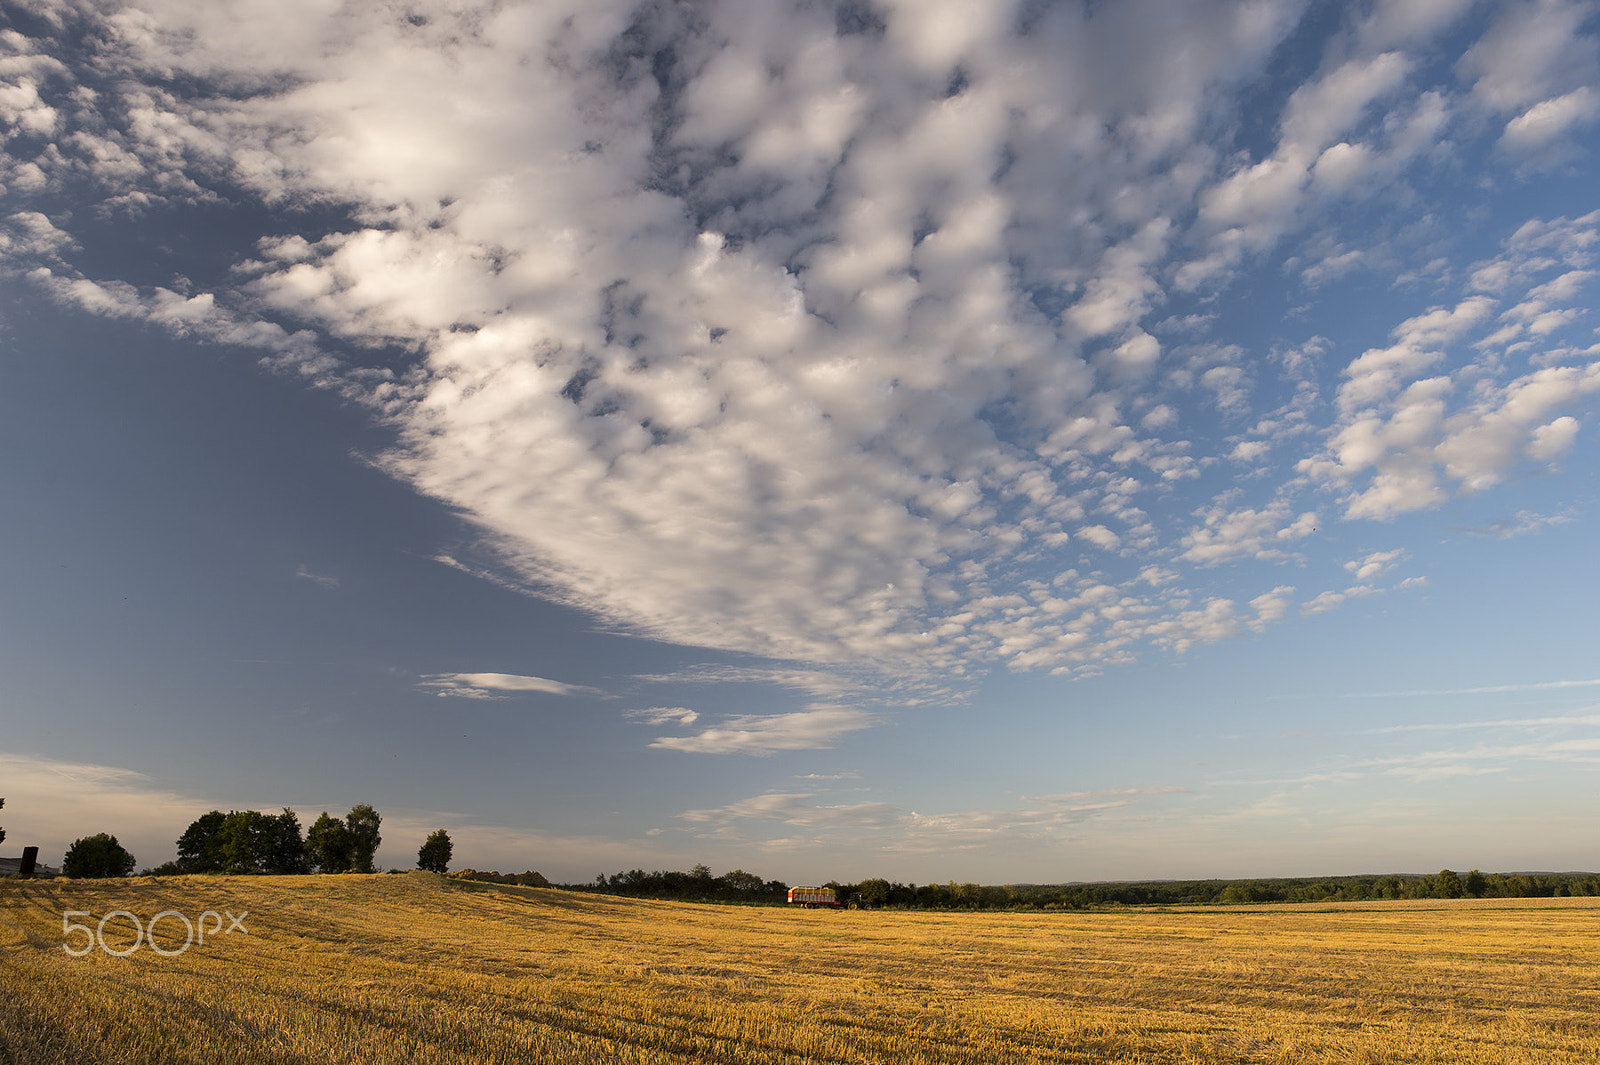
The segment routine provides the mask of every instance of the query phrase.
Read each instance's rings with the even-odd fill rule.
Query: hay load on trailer
[[[803,886],[790,888],[788,894],[788,902],[809,908],[856,909],[866,908],[861,895],[857,893],[850,893],[847,898],[841,899],[837,890],[825,886],[817,887]]]
[[[841,905],[834,888],[815,886],[799,886],[790,888],[788,894],[788,902],[810,908],[826,907],[838,909]]]

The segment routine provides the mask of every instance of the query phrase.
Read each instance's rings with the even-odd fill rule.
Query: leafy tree
[[[1482,897],[1488,889],[1488,883],[1483,873],[1477,869],[1473,869],[1464,878],[1463,887],[1466,894],[1472,897]]]
[[[970,882],[957,884],[952,880],[947,885],[951,901],[955,905],[970,908],[977,905],[981,897],[979,885]]]
[[[382,841],[379,832],[381,817],[371,805],[357,804],[345,818],[350,841],[351,867],[355,872],[374,873],[374,855]]]
[[[262,834],[260,860],[265,872],[277,874],[296,874],[307,872],[307,861],[304,842],[298,817],[292,809],[286,807],[276,816],[264,816],[260,827]]]
[[[265,817],[256,811],[234,811],[229,813],[218,832],[218,847],[224,871],[237,874],[258,872],[260,868],[258,838],[260,830],[259,824]]]
[[[4,842],[6,835],[4,828],[0,826],[0,843]],[[0,808],[3,808],[5,799],[0,797]]]
[[[858,891],[866,904],[873,907],[880,907],[887,903],[890,897],[890,885],[888,881],[880,878],[869,878],[861,882],[858,886]]]
[[[305,852],[308,863],[322,873],[341,873],[350,871],[352,864],[352,840],[344,819],[331,817],[325,810],[307,832],[305,843]]]
[[[442,874],[446,873],[453,853],[453,845],[447,832],[442,828],[430,834],[419,849],[417,864],[417,868]]]
[[[121,847],[115,836],[101,833],[78,839],[69,848],[63,861],[63,872],[66,876],[76,878],[94,878],[125,877],[134,869],[136,862],[134,857]]]
[[[1434,894],[1440,898],[1461,898],[1465,892],[1459,876],[1453,871],[1447,868],[1440,871],[1434,879]]]
[[[214,809],[192,822],[176,842],[178,859],[176,863],[184,873],[198,873],[222,871],[223,865],[219,832],[228,816]]]
[[[179,868],[185,872],[272,873],[300,873],[306,871],[305,851],[297,815],[286,807],[280,815],[269,815],[254,811],[233,811],[227,814],[214,810],[193,822],[177,842]]]

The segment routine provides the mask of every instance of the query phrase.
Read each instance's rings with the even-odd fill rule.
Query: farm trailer
[[[847,908],[852,909],[865,908],[859,893],[852,893],[846,899],[841,900],[834,888],[802,886],[789,888],[788,903],[810,908],[824,907],[835,909]]]

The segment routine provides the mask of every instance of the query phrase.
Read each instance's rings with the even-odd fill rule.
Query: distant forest
[[[967,909],[1074,910],[1120,906],[1219,905],[1279,902],[1300,903],[1410,899],[1600,896],[1600,875],[1589,873],[1484,873],[1475,869],[1462,875],[1446,868],[1435,874],[1398,874],[1303,878],[1123,882],[1055,885],[904,884],[875,878],[848,885],[829,880],[820,886],[834,888],[841,902],[857,895],[865,906],[937,910]],[[597,877],[594,882],[556,885],[565,889],[654,899],[753,904],[786,903],[788,884],[739,870],[715,878],[703,864],[688,872],[635,870]]]

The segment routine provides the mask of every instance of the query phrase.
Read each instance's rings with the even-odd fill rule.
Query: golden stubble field
[[[1517,900],[1488,904],[1368,904],[1356,907],[1028,914],[814,911],[700,906],[454,882],[415,872],[399,875],[0,883],[0,1060],[35,1063],[480,1062],[632,1063],[1461,1062],[1594,1065],[1600,1056],[1600,899]],[[64,952],[63,911],[92,926],[118,908],[148,920],[160,911],[249,913],[244,927],[168,958],[143,945],[125,957]],[[124,951],[135,941],[132,924],[119,916],[105,926],[106,945]],[[185,941],[182,922],[164,917],[157,943],[171,954]]]

